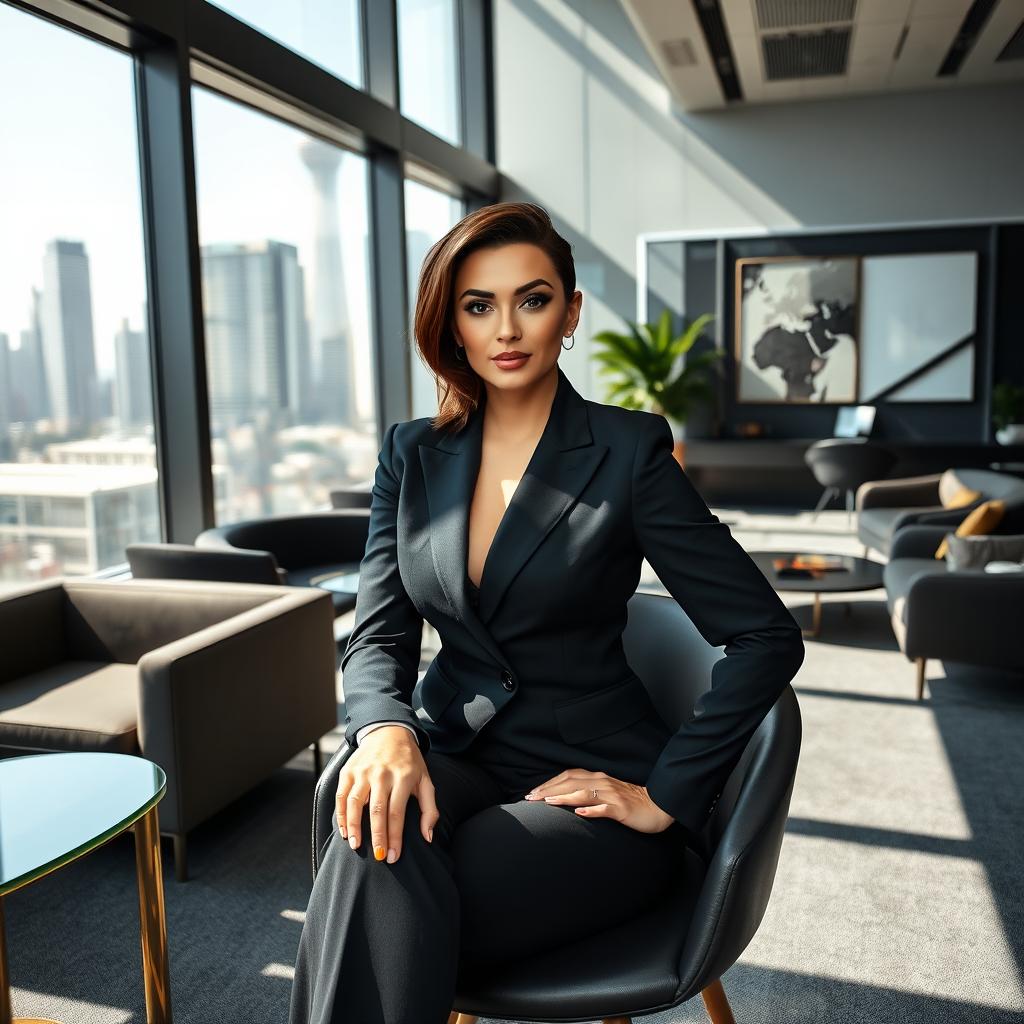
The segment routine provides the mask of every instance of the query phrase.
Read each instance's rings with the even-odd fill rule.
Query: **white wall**
[[[635,319],[636,235],[649,231],[841,225],[1018,217],[1024,214],[1024,85],[979,86],[757,106],[690,115],[678,110],[616,0],[494,0],[497,164],[505,179],[501,199],[539,202],[573,246],[585,310],[574,349],[562,355],[562,364],[576,386],[591,397],[602,398],[593,385],[586,338],[603,329],[624,329],[622,317]]]

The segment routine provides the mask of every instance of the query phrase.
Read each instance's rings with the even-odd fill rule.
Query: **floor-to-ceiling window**
[[[372,357],[366,158],[209,91],[198,87],[193,92],[202,285],[211,436],[217,522],[311,510],[329,504],[329,490],[368,479],[373,473],[377,454]]]
[[[455,145],[461,144],[458,31],[456,6],[454,0],[397,0],[401,111],[407,117]]]
[[[124,562],[127,542],[160,539],[144,255],[132,59],[129,55],[6,5],[0,5],[0,200],[0,588],[61,574],[86,574]]]
[[[404,183],[407,268],[410,320],[414,317],[419,275],[424,257],[431,246],[449,230],[465,214],[464,200],[407,177]],[[419,356],[411,323],[409,331],[413,417],[432,416],[437,412],[437,389],[433,375]]]

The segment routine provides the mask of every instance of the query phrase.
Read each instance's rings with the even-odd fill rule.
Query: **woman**
[[[703,826],[744,745],[803,661],[801,630],[761,572],[705,504],[673,457],[671,432],[664,417],[583,400],[557,364],[578,322],[582,303],[569,246],[534,203],[503,203],[472,212],[430,249],[421,270],[415,319],[418,348],[444,387],[438,416],[393,424],[385,434],[376,475],[352,636],[342,661],[348,743],[356,747],[340,772],[334,830],[323,850],[299,946],[290,1014],[291,1024],[444,1024],[452,1007],[458,967],[491,965],[542,952],[639,915],[666,893],[686,844]],[[664,724],[624,656],[621,636],[644,556],[708,642],[727,650],[713,670],[712,687],[675,734]],[[417,711],[412,708],[424,618],[437,629],[443,645],[423,676]]]

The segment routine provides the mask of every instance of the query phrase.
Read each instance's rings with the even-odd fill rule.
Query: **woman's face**
[[[567,304],[562,283],[545,251],[530,243],[511,243],[470,253],[455,276],[453,330],[457,344],[463,345],[467,363],[487,384],[504,389],[528,387],[551,372],[558,360],[563,339],[574,332],[580,313],[582,294],[578,289]],[[502,360],[495,358],[511,352],[521,353],[525,358]]]

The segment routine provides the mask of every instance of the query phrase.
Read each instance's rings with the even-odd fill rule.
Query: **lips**
[[[515,351],[513,352],[507,352],[495,357],[494,360],[498,362],[506,361],[513,362],[528,357],[528,353]]]

